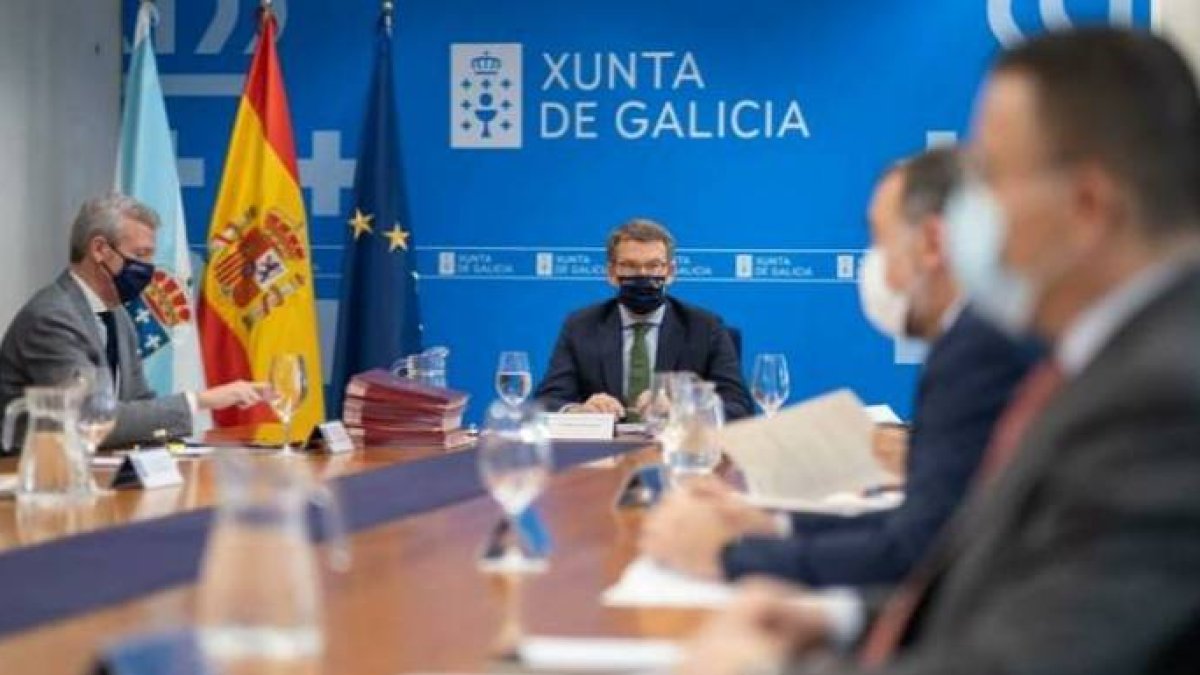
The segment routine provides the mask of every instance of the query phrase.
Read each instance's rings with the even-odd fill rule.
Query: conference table
[[[304,672],[339,673],[468,672],[513,668],[503,655],[518,629],[529,635],[682,638],[698,628],[704,613],[686,610],[606,608],[601,602],[602,591],[616,581],[634,555],[642,514],[636,509],[617,509],[615,498],[636,467],[657,460],[657,450],[643,440],[555,443],[556,472],[537,504],[555,545],[546,572],[517,578],[483,573],[477,567],[477,554],[501,513],[477,481],[472,449],[450,452],[367,449],[344,455],[305,456],[314,474],[336,485],[350,520],[352,565],[345,573],[322,567],[326,646],[321,661]],[[25,513],[13,499],[0,502],[0,673],[83,673],[105,647],[132,636],[188,626],[194,613],[198,559],[217,490],[212,459],[180,461],[184,485],[156,490],[122,490],[74,512]],[[0,471],[14,471],[15,460],[0,460]],[[155,578],[154,582],[139,588],[140,578]]]

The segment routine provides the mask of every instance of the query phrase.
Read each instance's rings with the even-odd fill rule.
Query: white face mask
[[[895,291],[887,283],[887,267],[886,258],[881,250],[874,248],[869,249],[863,261],[858,287],[862,309],[869,322],[880,332],[894,338],[903,338],[907,336],[907,326],[911,303],[911,298],[907,293]]]
[[[953,273],[975,309],[983,318],[1010,335],[1020,337],[1030,332],[1038,289],[1030,279],[1007,268],[1002,260],[1008,226],[1007,217],[1003,209],[986,185],[977,180],[967,180],[952,194],[945,211],[945,238],[948,256]]]

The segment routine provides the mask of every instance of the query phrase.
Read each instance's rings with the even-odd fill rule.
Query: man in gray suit
[[[120,402],[116,426],[104,443],[113,446],[151,440],[159,429],[174,437],[192,434],[195,411],[258,403],[262,398],[263,386],[241,380],[199,392],[184,392],[158,397],[147,384],[137,350],[136,328],[121,303],[138,296],[152,276],[156,233],[160,221],[154,211],[127,196],[112,194],[84,202],[70,233],[70,266],[53,283],[39,291],[15,316],[0,344],[0,409],[22,395],[26,386],[67,384],[82,368],[106,368],[112,373]]]
[[[971,499],[922,566],[883,603],[874,603],[870,592],[825,599],[799,592],[820,605],[799,606],[777,588],[747,591],[735,608],[710,624],[691,653],[685,673],[747,672],[823,646],[857,647],[857,659],[797,662],[798,671],[909,673],[1194,673],[1200,660],[1200,294],[1200,93],[1183,57],[1159,37],[1107,29],[1090,29],[1040,37],[1004,55],[984,87],[976,120],[973,150],[979,176],[962,188],[947,213],[946,240],[957,275],[980,313],[1013,334],[1038,333],[1054,347],[1053,356],[1021,388],[998,428]]]

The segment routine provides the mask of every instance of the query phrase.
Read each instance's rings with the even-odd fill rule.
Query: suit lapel
[[[666,306],[658,333],[658,341],[653,371],[658,372],[676,371],[684,337],[683,327],[678,314],[674,305],[669,300]]]
[[[619,311],[616,302],[612,302],[604,320],[599,327],[601,336],[600,367],[603,374],[604,388],[606,392],[615,392],[614,396],[621,399],[624,389],[624,384],[622,376],[624,356],[622,346],[622,329]]]
[[[123,306],[113,310],[116,318],[119,359],[119,387],[122,400],[126,399],[125,394],[130,391],[130,386],[136,379],[135,366],[140,358],[137,352],[138,340],[137,329],[132,319]]]

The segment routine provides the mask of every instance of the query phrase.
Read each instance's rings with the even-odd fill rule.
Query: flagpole
[[[384,26],[388,36],[390,37],[392,33],[392,29],[394,9],[394,0],[382,0],[381,4],[381,8]]]

